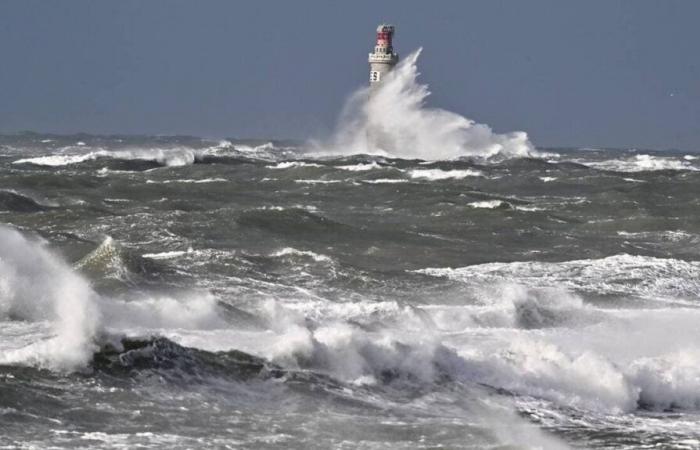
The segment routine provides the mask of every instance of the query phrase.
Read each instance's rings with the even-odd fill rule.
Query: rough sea
[[[407,99],[402,123],[358,123],[357,115],[329,147],[346,151],[322,151],[323,143],[273,141],[211,140],[188,137],[62,136],[29,133],[0,136],[0,398],[0,448],[149,448],[382,449],[651,448],[700,448],[700,154],[688,152],[593,149],[535,149],[523,134],[500,135],[449,112],[427,109],[409,56],[404,79],[386,85],[393,98]],[[364,135],[386,144],[383,151],[363,153],[358,147]],[[359,110],[371,115],[372,105],[362,104]]]

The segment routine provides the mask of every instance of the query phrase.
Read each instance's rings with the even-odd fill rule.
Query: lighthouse
[[[377,33],[376,44],[373,52],[369,54],[370,76],[370,86],[375,87],[381,82],[383,78],[397,63],[399,59],[399,55],[393,51],[393,47],[392,43],[395,30],[394,25],[382,24],[377,27]]]
[[[393,37],[395,30],[395,26],[388,24],[382,24],[377,27],[376,43],[373,52],[369,54],[368,60],[370,67],[370,88],[368,94],[369,105],[371,105],[372,99],[378,99],[379,97],[377,89],[382,83],[387,75],[399,61],[399,55],[393,51]],[[393,148],[394,144],[394,138],[385,128],[382,121],[382,112],[375,108],[367,108],[366,141],[369,150],[379,149],[386,150]]]

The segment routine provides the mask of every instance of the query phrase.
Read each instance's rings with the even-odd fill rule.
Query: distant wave
[[[452,169],[454,170],[428,169],[413,169],[408,172],[410,177],[416,179],[427,179],[433,181],[437,180],[456,179],[462,179],[468,176],[481,176],[484,174],[477,170],[468,169],[464,170]]]
[[[510,208],[511,206],[510,204],[504,201],[500,200],[484,200],[482,201],[472,202],[468,205],[474,208],[492,209],[499,208]]]
[[[311,251],[305,250],[299,250],[289,247],[287,247],[275,252],[270,256],[277,257],[288,257],[292,256],[301,257],[307,257],[312,259],[317,262],[326,262],[331,261],[331,258],[325,255],[315,253]]]
[[[181,148],[183,149],[143,149],[111,151],[103,150],[95,151],[83,154],[63,155],[64,154],[51,155],[29,158],[25,158],[14,161],[14,164],[29,164],[54,167],[71,165],[104,158],[109,158],[125,160],[139,160],[154,161],[165,166],[180,166],[194,163],[197,152],[191,149]]]
[[[695,158],[682,157],[668,156],[657,156],[645,154],[639,154],[628,157],[596,161],[588,161],[580,160],[581,163],[591,168],[620,172],[633,172],[656,171],[668,170],[679,171],[700,171],[700,165],[694,164]]]
[[[267,168],[272,169],[288,169],[293,168],[312,167],[316,168],[323,167],[322,165],[313,163],[309,163],[304,161],[284,161],[272,166],[267,166]]]
[[[351,165],[340,166],[336,166],[336,168],[349,171],[356,172],[360,172],[373,170],[377,169],[381,169],[384,167],[373,161],[369,163],[362,163]]]
[[[162,166],[174,167],[190,165],[209,157],[232,156],[241,154],[252,155],[266,155],[276,147],[271,143],[255,147],[241,146],[234,146],[228,141],[223,141],[214,146],[205,148],[176,147],[164,148],[138,148],[111,150],[100,148],[92,149],[80,146],[78,154],[71,149],[65,153],[61,152],[47,155],[18,159],[12,163],[17,164],[30,164],[40,166],[57,167],[73,165],[96,160],[141,161],[152,162]],[[109,169],[121,169],[130,170],[128,167],[118,165]]]

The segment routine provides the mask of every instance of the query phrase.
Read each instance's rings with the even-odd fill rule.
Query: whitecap
[[[628,158],[594,161],[580,160],[574,161],[593,168],[621,172],[636,172],[649,171],[672,170],[679,170],[698,171],[700,168],[693,165],[688,160],[684,160],[673,157],[668,157],[656,156],[645,154],[638,154]]]
[[[299,250],[290,247],[286,247],[271,254],[270,256],[275,257],[282,257],[291,255],[296,256],[301,256],[308,257],[312,259],[317,262],[331,261],[330,257],[310,251],[306,250]]]
[[[293,181],[297,182],[295,183],[306,184],[334,184],[341,183],[341,180],[333,180],[311,179],[298,179]]]
[[[323,166],[319,164],[311,163],[300,161],[284,161],[286,162],[281,162],[273,166],[265,166],[269,169],[287,169],[291,168],[310,167],[318,168]]]
[[[409,181],[405,179],[388,179],[383,179],[361,180],[362,183],[373,184],[393,184],[404,183],[408,183]]]
[[[371,163],[351,165],[341,166],[337,166],[336,168],[348,171],[368,171],[376,169],[382,169],[382,166],[375,162],[371,162]]]
[[[469,176],[484,176],[481,171],[469,169],[461,170],[456,169],[452,170],[432,169],[413,169],[408,172],[410,177],[416,179],[427,179],[433,181],[451,179],[463,179]]]
[[[501,200],[485,200],[479,201],[469,203],[468,205],[475,208],[493,209],[506,206],[510,206],[510,204]]]

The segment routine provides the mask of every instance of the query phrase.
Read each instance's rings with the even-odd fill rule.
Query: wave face
[[[694,448],[700,440],[700,227],[699,223],[700,161],[694,154],[627,150],[532,149],[523,136],[498,135],[459,116],[424,106],[427,89],[416,82],[415,54],[348,124],[345,143],[320,156],[317,147],[292,142],[214,141],[186,137],[0,136],[0,359],[0,447],[341,448],[351,442],[365,448],[518,448],[525,442],[537,448]],[[395,124],[371,117],[387,95],[397,95],[406,123]],[[368,129],[396,129],[409,140],[384,134],[386,147],[362,147]]]
[[[462,157],[520,157],[534,154],[535,150],[524,131],[505,134],[494,133],[489,126],[477,123],[456,113],[426,106],[426,98],[431,94],[427,85],[419,83],[417,61],[422,49],[410,54],[396,66],[370,95],[370,88],[363,88],[354,93],[346,105],[334,137],[325,151],[334,154],[374,153],[403,158],[419,158],[428,160],[451,159]]]

